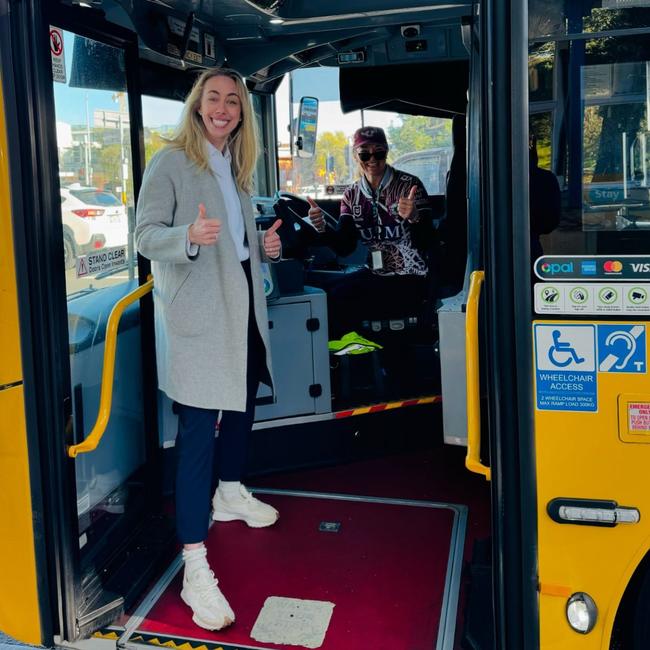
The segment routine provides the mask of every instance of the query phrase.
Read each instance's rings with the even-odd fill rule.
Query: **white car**
[[[95,188],[75,184],[61,188],[61,206],[64,229],[64,243],[66,259],[66,268],[72,268],[76,257],[91,250],[104,247],[126,245],[128,235],[128,219],[125,207],[118,198],[109,192]]]

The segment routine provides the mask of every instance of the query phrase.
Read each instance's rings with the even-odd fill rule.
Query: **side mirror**
[[[310,158],[314,156],[316,144],[318,113],[318,108],[319,100],[314,97],[302,97],[300,101],[296,142],[296,149],[298,158]]]

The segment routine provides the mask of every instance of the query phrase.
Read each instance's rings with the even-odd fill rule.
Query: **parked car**
[[[61,195],[63,234],[64,260],[65,268],[68,269],[74,268],[78,256],[86,254],[91,251],[103,248],[105,244],[105,235],[94,232],[88,220],[82,217],[77,215],[71,210],[62,208],[66,200],[63,194],[63,189]]]
[[[445,195],[446,177],[451,161],[453,147],[440,147],[404,154],[395,159],[391,164],[395,168],[418,177],[423,183],[429,195]]]
[[[68,261],[68,251],[66,251],[66,264],[70,264],[69,268],[74,265],[74,260],[78,255],[85,254],[88,250],[100,248],[104,246],[119,246],[127,244],[128,228],[127,210],[117,197],[111,193],[97,188],[75,184],[61,188],[61,207],[64,226],[64,245],[72,254],[72,262]]]

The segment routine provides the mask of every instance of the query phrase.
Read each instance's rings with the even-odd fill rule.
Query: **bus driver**
[[[389,149],[385,133],[380,127],[367,126],[357,130],[353,137],[353,152],[361,177],[345,191],[341,203],[340,218],[335,228],[326,223],[323,212],[313,199],[308,198],[310,205],[308,219],[319,235],[315,244],[329,246],[341,257],[352,253],[360,239],[369,249],[369,268],[347,276],[342,281],[328,289],[328,303],[330,330],[330,338],[335,338],[354,328],[367,317],[365,311],[368,300],[373,306],[373,318],[388,319],[404,315],[426,297],[428,264],[418,240],[427,228],[432,228],[426,189],[419,178],[389,166],[386,161]]]

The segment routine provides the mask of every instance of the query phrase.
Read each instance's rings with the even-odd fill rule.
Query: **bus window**
[[[270,120],[265,117],[267,113],[266,104],[271,100],[267,97],[252,92],[251,98],[261,151],[258,157],[253,181],[254,185],[252,194],[255,196],[270,196],[273,192],[274,185],[275,185],[270,165],[272,148],[269,147],[271,135],[271,130],[268,125]]]
[[[145,162],[148,163],[152,156],[166,145],[166,139],[171,137],[180,118],[183,106],[182,102],[143,95],[142,102],[142,109],[145,149]]]
[[[67,294],[71,295],[89,288],[97,289],[119,283],[135,276],[135,254],[131,239],[129,212],[134,210],[128,101],[124,75],[116,71],[124,70],[123,51],[64,31],[64,50],[66,59],[67,79],[55,78],[54,88],[64,250]],[[112,264],[107,275],[108,264],[100,266],[87,259],[89,254],[109,254],[105,249],[116,249],[113,255],[121,264]]]
[[[552,36],[558,38],[568,34],[584,32],[591,33],[620,29],[645,27],[650,26],[650,10],[645,2],[638,2],[623,0],[606,0],[596,3],[590,3],[597,6],[590,7],[582,3],[567,1],[529,0],[529,39]]]
[[[340,198],[344,190],[354,179],[354,166],[352,161],[351,138],[354,131],[362,125],[360,111],[344,114],[341,109],[338,85],[338,69],[324,67],[294,71],[282,83],[276,93],[276,110],[278,117],[278,155],[280,174],[279,189],[304,196],[309,195],[316,199],[336,196]],[[295,146],[296,123],[300,102],[302,96],[310,96],[319,99],[318,127],[315,154],[312,158],[299,158]]]
[[[61,29],[66,60],[65,74],[54,79],[54,92],[66,282],[71,383],[73,387],[74,430],[77,441],[90,431],[98,412],[107,317],[116,300],[137,286],[137,270],[133,236],[134,199],[129,115],[124,50]],[[113,395],[111,420],[101,454],[80,455],[75,464],[79,545],[83,569],[89,571],[97,541],[112,531],[116,522],[130,515],[136,493],[142,488],[142,472],[146,459],[143,437],[143,408],[140,402],[142,375],[138,313],[132,307],[121,324],[116,366],[128,368],[121,376]],[[163,111],[158,107],[159,119],[164,123]]]
[[[583,139],[583,197],[582,226],[584,230],[620,230],[634,224],[650,223],[650,208],[647,185],[634,178],[632,148],[638,134],[644,134],[647,129],[646,102],[646,62],[627,62],[623,63],[605,63],[583,66],[582,71],[582,98],[585,104]],[[596,52],[605,44],[601,42],[587,42],[587,51]]]
[[[538,113],[530,115],[530,133],[535,136],[537,143],[538,165],[541,169],[552,170],[552,121],[553,117],[551,111],[546,112]]]
[[[345,188],[357,179],[357,170],[352,158],[351,140],[353,132],[362,125],[379,126],[385,130],[390,149],[388,161],[399,169],[417,176],[422,180],[430,195],[444,195],[446,174],[452,157],[451,119],[429,117],[377,110],[365,110],[343,113],[340,104],[337,68],[317,68],[296,71],[283,81],[276,93],[276,107],[278,118],[278,154],[280,174],[280,189],[315,198],[340,198]],[[297,114],[299,101],[302,96],[313,96],[319,99],[318,132],[315,157],[306,159],[300,158],[291,149],[289,123]]]

